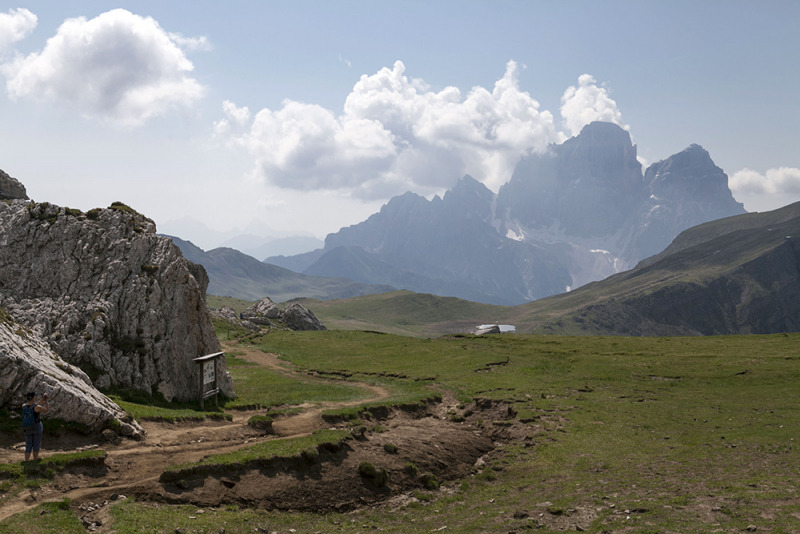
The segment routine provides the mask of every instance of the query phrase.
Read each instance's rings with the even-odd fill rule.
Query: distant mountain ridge
[[[435,337],[447,334],[470,332],[481,323],[501,323],[515,325],[518,333],[531,334],[654,336],[765,334],[800,332],[800,206],[799,202],[771,212],[745,214],[705,223],[684,231],[659,255],[646,259],[633,269],[567,293],[512,307],[487,305],[458,299],[400,291],[333,301],[303,301],[315,314],[335,328],[354,328]]]
[[[514,305],[568,291],[629,268],[645,258],[663,250],[682,230],[707,221],[745,213],[743,206],[732,197],[725,173],[713,163],[708,153],[697,144],[649,167],[644,175],[628,132],[611,123],[594,122],[586,126],[579,135],[559,145],[552,145],[545,154],[533,154],[520,160],[509,182],[496,194],[467,175],[441,198],[426,199],[410,192],[393,198],[368,220],[328,235],[323,250],[292,257],[267,259],[309,274],[321,276],[345,276],[362,283],[384,284],[406,289],[494,304]]]
[[[180,249],[185,258],[204,267],[209,277],[208,293],[219,296],[230,296],[245,300],[254,301],[269,295],[275,301],[279,302],[302,296],[312,298],[323,299],[346,298],[360,295],[380,293],[395,290],[392,286],[363,284],[345,278],[318,277],[301,274],[273,265],[263,263],[252,257],[230,248],[219,248],[206,252],[192,243],[173,236],[164,236],[170,238]]]

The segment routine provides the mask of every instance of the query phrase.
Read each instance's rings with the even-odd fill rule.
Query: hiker
[[[40,420],[40,414],[49,412],[49,402],[47,392],[41,398],[43,405],[36,403],[36,392],[30,392],[26,394],[27,402],[22,405],[22,425],[25,438],[25,461],[29,461],[32,451],[34,460],[38,459],[43,433],[43,426]]]

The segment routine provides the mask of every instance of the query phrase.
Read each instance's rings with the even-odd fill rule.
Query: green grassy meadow
[[[484,466],[465,479],[446,484],[440,491],[417,492],[416,498],[396,508],[372,508],[350,513],[322,515],[219,507],[198,517],[196,508],[129,502],[113,506],[115,532],[174,532],[179,526],[187,532],[252,532],[255,527],[280,532],[372,532],[419,533],[446,530],[463,533],[575,530],[576,526],[588,532],[741,532],[753,525],[761,532],[800,532],[800,454],[800,364],[799,335],[646,338],[507,335],[483,336],[455,335],[432,339],[367,332],[334,330],[321,332],[276,332],[253,340],[261,350],[277,353],[297,367],[330,376],[350,375],[350,379],[391,384],[397,395],[449,390],[466,406],[474,398],[502,400],[515,407],[517,421],[531,429],[529,439],[501,443]],[[292,404],[303,401],[353,398],[352,386],[338,381],[332,391],[322,390],[316,378],[305,393],[297,393],[301,378],[285,389],[233,354],[227,362],[244,402],[274,394],[268,402]],[[500,427],[508,421],[480,420],[484,427]],[[0,532],[18,532],[4,523]]]
[[[450,531],[470,533],[536,530],[549,532],[545,518],[555,518],[572,531],[576,524],[588,532],[739,532],[754,524],[760,531],[789,533],[800,529],[800,458],[796,447],[800,437],[800,352],[797,348],[800,335],[657,338],[582,337],[508,335],[479,337],[451,336],[435,339],[413,338],[371,332],[331,331],[323,332],[279,332],[260,338],[260,349],[278,353],[298,367],[325,373],[352,373],[352,380],[392,375],[394,382],[451,389],[464,404],[477,397],[504,400],[516,407],[517,419],[545,429],[528,440],[503,444],[484,469],[437,492],[424,492],[398,510],[370,509],[348,514],[314,514],[247,511],[248,523],[237,521],[228,509],[216,511],[228,532],[246,532],[251,521],[281,532],[293,528],[298,532],[368,532],[375,527],[387,532],[432,532],[446,525]],[[160,506],[152,525],[178,525],[187,512]],[[127,503],[115,512],[120,517],[147,512],[154,505]],[[483,425],[502,425],[506,422],[485,420]],[[581,510],[594,510],[588,517]]]

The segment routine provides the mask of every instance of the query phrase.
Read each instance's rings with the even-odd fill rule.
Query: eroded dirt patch
[[[440,482],[457,479],[470,474],[477,460],[493,448],[492,440],[484,436],[470,425],[452,423],[432,417],[416,419],[402,413],[395,412],[381,424],[383,431],[366,431],[363,435],[355,428],[355,437],[338,446],[321,450],[318,458],[311,464],[301,459],[278,461],[266,468],[243,470],[232,470],[225,475],[194,475],[180,481],[139,488],[135,492],[138,499],[175,503],[190,503],[200,506],[217,506],[228,502],[269,509],[290,509],[315,511],[350,510],[384,500],[388,497],[415,488],[424,488],[431,480]],[[388,475],[388,482],[380,484],[358,472],[362,462],[368,462],[378,469],[384,469]]]

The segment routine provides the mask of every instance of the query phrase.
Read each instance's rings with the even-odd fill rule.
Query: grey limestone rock
[[[260,327],[256,324],[247,320],[241,320],[233,308],[225,306],[218,309],[210,309],[210,312],[213,317],[239,325],[253,331],[259,331]]]
[[[61,419],[81,423],[93,429],[102,428],[115,419],[119,422],[125,415],[124,411],[112,401],[93,387],[87,375],[77,367],[66,362],[53,352],[47,344],[29,328],[14,322],[8,313],[0,307],[0,406],[18,407],[25,402],[25,392],[34,391],[41,395],[47,392],[50,404],[50,411],[42,417]],[[136,422],[120,423],[129,429],[131,437],[141,436],[143,431]]]
[[[154,222],[121,203],[114,203],[110,208],[90,210],[87,214],[45,203],[32,203],[17,200],[0,203],[0,302],[17,321],[27,326],[44,339],[56,353],[71,364],[84,370],[99,387],[114,386],[137,389],[150,393],[160,392],[167,399],[196,400],[199,366],[191,359],[221,350],[203,297],[208,280],[202,267],[187,261],[170,239],[156,236]],[[234,397],[230,375],[222,370],[221,390],[228,396]]]
[[[326,327],[316,317],[312,312],[298,303],[294,302],[288,305],[283,311],[281,315],[282,322],[292,330],[306,331],[307,330],[326,330]]]
[[[20,199],[27,200],[28,198],[24,185],[16,179],[10,176],[0,169],[0,200]]]
[[[212,316],[221,319],[231,321],[235,321],[239,319],[234,309],[228,306],[224,306],[217,309],[210,308],[209,310]]]
[[[264,297],[243,311],[241,317],[243,319],[259,325],[269,326],[272,324],[269,319],[277,319],[281,314],[280,308],[268,297]]]

